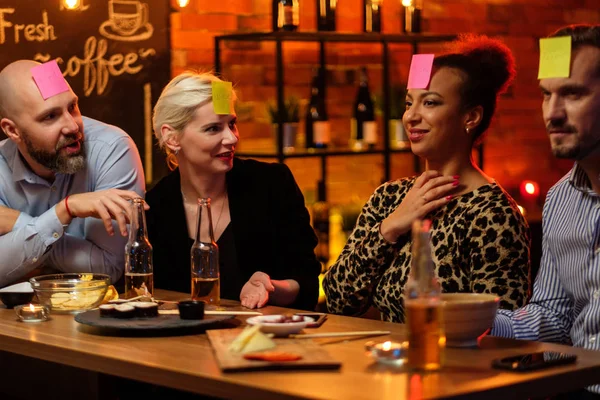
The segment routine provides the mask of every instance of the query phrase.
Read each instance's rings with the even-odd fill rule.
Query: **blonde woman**
[[[235,152],[239,137],[235,111],[224,115],[215,113],[212,101],[212,81],[221,81],[212,74],[187,72],[176,77],[165,87],[154,109],[153,126],[160,147],[166,151],[168,164],[173,171],[148,192],[146,198],[151,208],[147,214],[149,237],[154,249],[154,274],[156,287],[183,292],[191,292],[190,251],[194,236],[198,198],[210,197],[215,238],[220,250],[221,298],[240,299],[243,306],[253,308],[271,304],[306,309],[314,309],[318,296],[318,277],[321,267],[314,254],[317,240],[311,227],[303,196],[287,166],[235,158]],[[235,92],[230,109],[234,110]]]

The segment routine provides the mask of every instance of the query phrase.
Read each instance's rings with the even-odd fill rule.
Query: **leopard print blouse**
[[[530,287],[530,244],[529,227],[512,198],[496,183],[490,183],[468,193],[456,197],[426,217],[432,220],[431,237],[432,255],[443,292],[472,292],[497,294],[501,299],[500,308],[513,309],[523,306],[528,299]],[[323,282],[329,312],[347,315],[361,315],[373,304],[382,314],[382,319],[393,322],[404,322],[403,290],[409,274],[411,262],[411,233],[404,234],[393,244],[386,241],[380,233],[380,223],[397,208],[414,184],[416,176],[383,184],[375,192],[363,208],[356,225],[336,263],[330,268]]]

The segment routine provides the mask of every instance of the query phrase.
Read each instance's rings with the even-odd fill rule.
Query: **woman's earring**
[[[470,135],[470,128],[469,127],[465,127],[466,134],[469,135]]]
[[[177,149],[174,151],[174,155],[176,155],[177,156],[179,152],[179,149]]]

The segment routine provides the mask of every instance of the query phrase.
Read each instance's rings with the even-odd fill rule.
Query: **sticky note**
[[[540,61],[539,66],[538,79],[565,77],[570,77],[571,45],[571,36],[566,36],[564,37],[544,38],[540,39]]]
[[[32,76],[44,100],[45,100],[55,95],[68,91],[69,87],[61,72],[55,59],[53,60],[37,66],[31,69]]]
[[[407,89],[425,89],[429,85],[434,59],[434,54],[417,54],[413,55],[410,67],[408,80]]]
[[[212,81],[212,96],[214,112],[217,114],[231,114],[232,87],[232,82],[226,82]]]

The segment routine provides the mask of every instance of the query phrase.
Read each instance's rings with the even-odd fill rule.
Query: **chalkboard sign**
[[[140,152],[145,169],[147,182],[155,181],[166,173],[164,158],[153,140],[151,122],[151,111],[162,89],[170,80],[169,0],[0,0],[0,69],[17,59],[31,59],[41,62],[56,59],[65,77],[79,98],[82,114],[122,128],[133,138]],[[67,5],[77,7],[70,10]]]

